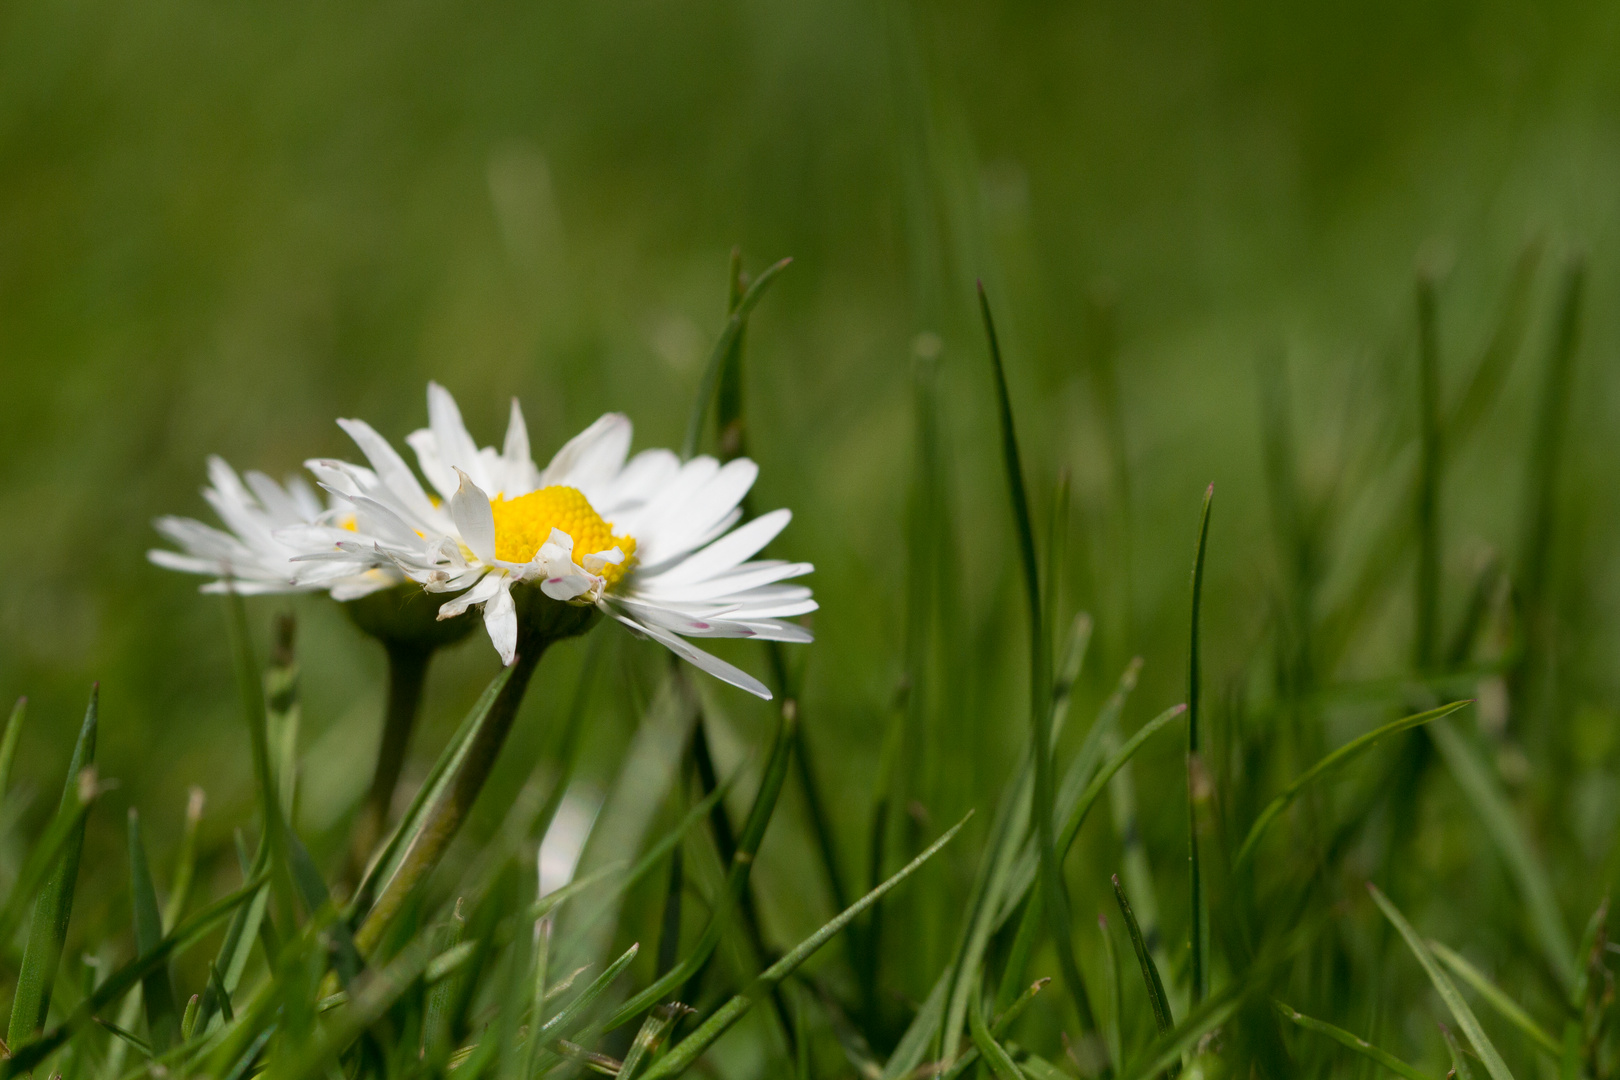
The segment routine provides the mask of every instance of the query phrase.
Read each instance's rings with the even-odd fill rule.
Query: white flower
[[[511,589],[530,584],[557,601],[591,605],[720,679],[768,699],[771,693],[758,680],[690,644],[685,638],[740,637],[806,642],[811,634],[788,619],[817,609],[808,587],[785,583],[812,570],[810,563],[750,559],[787,525],[791,512],[777,509],[735,529],[741,500],[757,478],[757,465],[743,458],[723,465],[706,456],[683,463],[669,450],[646,450],[627,460],[632,424],[621,414],[607,414],[561,448],[543,471],[533,465],[521,410],[514,400],[503,451],[476,447],[448,390],[428,385],[429,427],[408,436],[423,475],[440,496],[433,499],[392,446],[361,420],[339,420],[370,462],[370,470],[330,459],[307,463],[326,489],[353,508],[356,532],[339,536],[326,529],[331,545],[324,554],[299,555],[300,561],[361,568],[390,565],[431,592],[460,592],[440,608],[441,620],[480,604],[491,640],[506,665],[517,656],[518,620]]]
[[[354,517],[343,503],[324,508],[308,483],[294,475],[283,487],[261,472],[250,471],[242,478],[222,459],[214,455],[207,460],[210,485],[201,492],[230,532],[187,518],[168,516],[155,520],[157,530],[185,550],[152,549],[147,555],[154,564],[174,570],[215,576],[216,580],[203,586],[203,591],[257,594],[328,590],[337,600],[351,600],[402,582],[403,577],[393,568],[332,564],[319,567],[294,560],[301,556],[330,549],[333,534],[348,535],[339,523]]]

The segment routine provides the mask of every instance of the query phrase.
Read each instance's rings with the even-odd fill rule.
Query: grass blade
[[[1095,1026],[1088,996],[1074,953],[1066,896],[1058,869],[1053,827],[1054,788],[1049,705],[1051,690],[1049,644],[1046,633],[1033,528],[1005,371],[988,299],[981,281],[978,296],[996,388],[1002,450],[1028,608],[1031,661],[1031,716],[1034,769],[1033,815],[1035,819],[1040,885],[1048,931],[1058,955],[1060,971],[1085,1031]]]
[[[72,911],[84,836],[85,816],[91,799],[86,792],[85,771],[94,764],[99,712],[99,683],[92,688],[87,710],[72,756],[57,817],[71,816],[76,819],[65,828],[61,846],[34,906],[32,923],[17,981],[7,1033],[7,1044],[15,1048],[42,1029],[48,1013],[53,987]],[[87,787],[94,789],[93,773]]]
[[[1276,818],[1300,793],[1309,783],[1364,751],[1386,736],[1429,723],[1459,710],[1472,702],[1466,699],[1390,722],[1349,742],[1328,754],[1294,780],[1261,811],[1234,859],[1234,866],[1241,866],[1252,854],[1262,834]]]
[[[1426,943],[1431,952],[1499,1014],[1520,1030],[1533,1042],[1557,1058],[1562,1052],[1562,1046],[1521,1007],[1462,956],[1440,942],[1430,939]]]
[[[1544,955],[1567,992],[1574,986],[1577,974],[1576,955],[1547,873],[1533,853],[1502,788],[1489,768],[1453,726],[1443,723],[1430,726],[1429,735],[1500,855],[1523,898],[1535,934]]]
[[[621,1080],[634,1080],[635,1075],[649,1055],[656,1052],[670,1028],[680,1017],[691,1011],[687,1006],[672,1002],[655,1008],[649,1013],[624,1060],[618,1075]],[[795,1025],[801,1029],[795,1040],[802,1054],[806,1049],[801,1024]],[[799,1073],[801,1080],[809,1080],[808,1069],[800,1068]]]
[[[1467,1060],[1467,1055],[1448,1026],[1441,1022],[1439,1026],[1453,1065],[1451,1076],[1456,1080],[1473,1080],[1473,1071]]]
[[[987,1063],[996,1080],[1024,1080],[1023,1075],[1006,1050],[993,1037],[984,1019],[982,996],[976,995],[969,1011],[970,1033],[976,1049]]]
[[[10,778],[24,719],[26,714],[27,697],[19,697],[12,710],[5,725],[4,734],[0,739],[0,798],[3,798],[9,787]]]
[[[1192,575],[1191,623],[1188,667],[1186,780],[1187,784],[1190,927],[1190,975],[1192,1002],[1196,1005],[1207,993],[1208,913],[1203,891],[1198,840],[1199,805],[1208,798],[1200,793],[1208,789],[1200,756],[1199,731],[1201,684],[1200,621],[1205,559],[1214,487],[1212,483],[1205,492]]]
[[[128,818],[128,845],[131,870],[131,902],[136,952],[138,956],[157,948],[163,937],[162,919],[141,833],[138,811],[131,806]],[[153,1046],[159,1054],[179,1041],[178,1011],[167,967],[159,964],[142,979],[142,996],[145,1006],[149,1035]]]
[[[1173,1030],[1174,1024],[1168,1000],[1160,974],[1151,957],[1117,874],[1111,876],[1115,899],[1120,910],[1139,963],[1159,1034],[1164,1036]]]
[[[1043,977],[1029,985],[989,1027],[989,1035],[994,1039],[1001,1039],[1037,995],[1051,980]],[[939,1080],[956,1080],[979,1059],[980,1051],[978,1046],[968,1048],[948,1069],[939,1074]]]
[[[1493,1080],[1512,1080],[1512,1074],[1479,1023],[1473,1012],[1422,940],[1391,901],[1369,881],[1367,887],[1373,899],[1401,935],[1485,1065]]]
[[[1432,1076],[1417,1069],[1369,1042],[1341,1028],[1304,1015],[1279,1000],[1275,1004],[1279,1013],[1286,1019],[1304,1029],[1328,1037],[1407,1080],[1437,1080]]]
[[[708,410],[715,396],[716,387],[727,358],[740,340],[750,314],[777,275],[791,264],[792,258],[784,258],[761,273],[734,307],[727,322],[708,359],[682,446],[682,459],[689,459],[697,452]]]
[[[680,1075],[690,1068],[707,1048],[747,1013],[757,999],[768,996],[770,988],[778,984],[805,962],[828,941],[873,904],[921,867],[957,835],[969,818],[964,818],[899,871],[797,945],[758,977],[750,988],[732,998],[686,1039],[676,1046],[644,1076],[644,1080],[659,1080]]]

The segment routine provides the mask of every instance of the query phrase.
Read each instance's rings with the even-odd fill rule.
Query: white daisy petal
[[[502,586],[484,606],[484,619],[487,632],[504,665],[511,666],[516,658],[518,627],[514,601],[511,595],[509,581],[503,577],[499,580]]]
[[[781,509],[762,515],[710,544],[660,575],[658,579],[660,587],[703,581],[729,570],[751,557],[772,541],[791,520],[791,510]]]
[[[592,489],[615,478],[622,468],[632,436],[632,424],[623,414],[611,413],[603,416],[561,448],[546,467],[540,478],[540,486],[563,485],[579,488],[589,497],[596,494]]]
[[[430,382],[428,388],[429,425],[434,437],[439,455],[445,466],[472,474],[481,485],[489,483],[478,467],[478,449],[466,427],[455,399],[444,387],[435,382]]]
[[[355,442],[370,462],[379,480],[418,523],[429,523],[436,517],[436,513],[420,484],[405,462],[389,443],[363,420],[340,419],[336,422]]]
[[[615,619],[667,647],[681,657],[711,675],[748,692],[764,700],[772,700],[771,691],[760,681],[728,663],[691,645],[679,636],[654,626],[638,622],[616,612],[612,612]]]
[[[494,519],[488,496],[463,472],[457,469],[460,484],[450,503],[450,513],[463,541],[476,557],[487,562],[495,558],[496,543]]]

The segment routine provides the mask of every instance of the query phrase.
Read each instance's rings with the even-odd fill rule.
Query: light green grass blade
[[[158,946],[113,972],[58,1025],[35,1039],[13,1046],[13,1057],[0,1063],[0,1079],[27,1074],[95,1016],[122,997],[151,971],[210,932],[223,918],[252,897],[265,884],[262,877],[208,905],[185,921],[161,941]]]
[[[93,774],[84,773],[94,765],[99,711],[99,685],[92,687],[89,703],[70,763],[57,817],[76,817],[65,829],[61,845],[34,905],[32,922],[17,981],[7,1033],[7,1044],[16,1048],[42,1029],[48,1014],[54,982],[71,916],[84,838],[85,815],[92,797],[85,791],[87,774],[90,790],[94,790]]]
[[[1562,1052],[1562,1046],[1521,1007],[1462,956],[1440,942],[1430,939],[1426,943],[1431,952],[1499,1014],[1520,1030],[1533,1042],[1557,1058]]]
[[[1242,1001],[1231,988],[1221,987],[1207,999],[1166,1039],[1156,1040],[1153,1047],[1157,1052],[1144,1064],[1138,1067],[1128,1075],[1128,1080],[1150,1080],[1173,1068],[1179,1068],[1183,1056],[1193,1050],[1208,1033],[1223,1026],[1238,1009]]]
[[[1327,1037],[1407,1080],[1437,1080],[1430,1075],[1409,1065],[1395,1056],[1346,1030],[1302,1014],[1279,1000],[1274,1005],[1283,1017],[1302,1028]]]
[[[10,789],[10,778],[27,708],[27,697],[19,697],[8,717],[3,736],[0,736],[0,799]]]
[[[136,952],[140,956],[157,948],[163,937],[162,920],[142,838],[138,811],[131,806],[128,818],[128,846],[131,871],[131,902]],[[178,1010],[166,965],[158,965],[142,979],[142,993],[151,1043],[156,1052],[161,1053],[179,1041]]]
[[[644,1080],[659,1080],[680,1075],[693,1065],[706,1049],[749,1011],[754,1003],[769,996],[770,988],[778,984],[806,961],[829,940],[928,861],[956,836],[969,819],[964,818],[899,871],[801,942],[763,972],[748,989],[730,999],[694,1032],[677,1045],[644,1076]]]
[[[1443,723],[1431,726],[1429,735],[1507,868],[1524,901],[1535,938],[1566,992],[1574,986],[1577,973],[1575,952],[1546,871],[1532,851],[1506,795],[1490,769],[1453,726]]]
[[[1401,935],[1485,1065],[1493,1080],[1512,1080],[1512,1074],[1483,1029],[1469,1006],[1418,935],[1395,906],[1376,886],[1369,882],[1367,887],[1374,900]]]
[[[992,1035],[984,1019],[982,999],[976,997],[968,1012],[971,1037],[975,1046],[997,1080],[1024,1080],[1023,1074],[1007,1052]]]
[[[1047,978],[1042,978],[1029,985],[990,1026],[989,1033],[995,1039],[1002,1038],[1038,994],[1051,980]],[[979,1060],[980,1050],[976,1045],[965,1050],[955,1063],[939,1075],[939,1080],[955,1080]]]
[[[193,786],[189,791],[181,842],[169,891],[163,912],[162,928],[166,932],[171,930],[183,916],[194,884],[197,855],[197,842],[206,796],[201,788]]]
[[[349,924],[354,927],[365,917],[376,897],[397,871],[400,862],[417,834],[425,824],[429,810],[451,781],[475,737],[514,670],[506,666],[491,680],[431,767],[396,828],[364,874],[348,907]]]
[[[1385,737],[1444,717],[1472,703],[1466,699],[1390,722],[1349,742],[1328,754],[1292,782],[1262,810],[1248,833],[1234,861],[1234,866],[1241,866],[1253,853],[1256,845],[1267,828],[1300,793],[1311,782],[1366,750]]]
[[[692,1010],[678,1003],[668,1003],[650,1011],[624,1060],[618,1075],[621,1080],[633,1080],[643,1064],[657,1051],[670,1027],[683,1015]],[[801,1021],[795,1041],[802,1055],[809,1049]],[[809,1080],[808,1069],[801,1060],[798,1075],[801,1080]]]

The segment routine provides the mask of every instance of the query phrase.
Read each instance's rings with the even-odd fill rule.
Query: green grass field
[[[1607,896],[1620,878],[1620,407],[1619,20],[1604,4],[1238,5],[723,3],[463,7],[18,0],[0,10],[0,498],[16,568],[0,591],[0,695],[29,701],[0,747],[0,988],[11,1075],[349,1076],[901,1077],[1610,1077],[1620,1059]],[[395,442],[424,423],[428,380],[452,389],[478,442],[498,445],[512,396],[522,400],[537,461],[608,410],[635,421],[635,448],[680,446],[697,409],[701,451],[760,463],[750,509],[795,512],[770,555],[814,562],[814,645],[719,641],[713,651],[779,690],[764,704],[605,624],[550,649],[448,848],[355,894],[390,673],[384,650],[323,594],[227,601],[146,560],[160,514],[202,517],[206,455],[282,477],[313,457],[359,458],[334,419],[363,416]],[[435,654],[387,820],[407,848],[461,781],[501,665],[482,629]],[[717,349],[736,292],[786,256],[731,350]],[[537,901],[537,843],[557,859],[576,841],[575,886]],[[92,681],[100,686],[93,744],[73,757]],[[862,900],[927,850],[935,853],[889,893]]]

